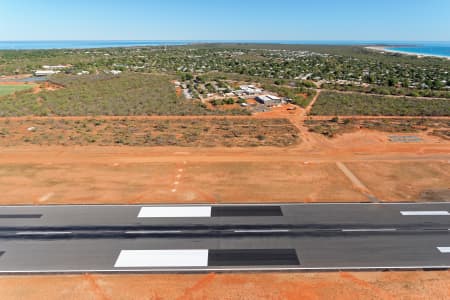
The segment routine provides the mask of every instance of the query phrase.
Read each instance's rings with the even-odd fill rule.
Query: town
[[[288,84],[294,81],[310,81],[317,87],[347,91],[357,91],[377,94],[434,97],[450,97],[450,75],[448,69],[448,60],[444,59],[425,57],[420,58],[404,56],[393,53],[379,53],[363,47],[339,46],[318,46],[296,45],[282,47],[282,45],[259,45],[219,44],[217,45],[207,45],[163,47],[143,47],[116,49],[75,50],[50,50],[44,60],[25,55],[19,57],[17,53],[8,53],[8,60],[0,56],[0,76],[38,72],[36,74],[44,76],[59,73],[84,75],[102,72],[117,74],[124,72],[179,74],[189,73],[196,75],[213,75],[235,80],[244,77],[251,78],[255,82],[260,82],[264,79],[280,84]],[[197,91],[191,90],[191,98],[198,98],[196,92],[205,97],[203,88]],[[53,69],[46,69],[42,66],[55,62]]]

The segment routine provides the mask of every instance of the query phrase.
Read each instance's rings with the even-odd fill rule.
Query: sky
[[[281,40],[384,41],[450,41],[450,0],[246,0],[78,0],[74,1],[54,0],[0,0],[0,40],[6,41],[29,40],[252,40]]]

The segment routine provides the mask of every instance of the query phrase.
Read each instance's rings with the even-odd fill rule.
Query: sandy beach
[[[364,48],[366,49],[380,52],[389,53],[397,53],[405,55],[420,57],[429,57],[444,58],[450,60],[450,57],[440,55],[426,54],[418,53],[414,53],[403,51],[393,50],[385,46],[369,46]]]

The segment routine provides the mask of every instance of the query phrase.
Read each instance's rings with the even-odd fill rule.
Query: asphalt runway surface
[[[356,270],[425,269],[450,269],[450,204],[443,203],[387,204],[277,204],[251,205],[204,205],[68,206],[0,206],[0,273],[24,273],[143,272],[206,272],[259,271]]]

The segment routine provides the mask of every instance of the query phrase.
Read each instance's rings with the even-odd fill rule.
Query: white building
[[[241,86],[240,87],[240,91],[249,95],[253,95],[262,93],[263,90],[255,87],[254,85],[243,85]]]
[[[34,73],[35,76],[48,76],[60,73],[60,71],[48,70],[36,70]]]
[[[69,66],[63,65],[43,65],[42,68],[46,70],[61,70],[66,68]]]
[[[256,98],[256,99],[258,102],[267,106],[273,106],[278,105],[282,103],[282,99],[279,97],[272,95],[262,95],[257,97]]]

